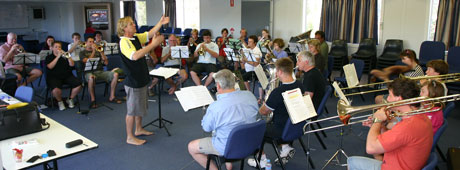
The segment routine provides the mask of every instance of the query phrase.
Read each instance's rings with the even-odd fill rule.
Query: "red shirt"
[[[431,120],[433,131],[433,135],[436,134],[437,130],[441,127],[444,121],[443,116],[443,111],[441,108],[441,110],[433,112],[428,112],[426,113],[427,117]],[[436,107],[432,109],[439,109],[439,107]]]
[[[223,38],[218,38],[218,42],[221,44],[221,48],[219,50],[219,56],[227,57],[226,56],[226,52],[225,54],[224,48],[226,48],[226,44],[223,42]]]
[[[396,170],[402,169],[403,170],[411,170],[420,169],[424,167],[429,156],[431,150],[433,139],[433,134],[431,122],[425,114],[418,114],[420,115],[415,115],[408,118],[405,118],[391,129],[379,135],[378,139],[382,145],[385,151],[382,163],[381,169]]]

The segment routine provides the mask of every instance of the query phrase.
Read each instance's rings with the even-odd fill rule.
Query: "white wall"
[[[302,8],[303,4],[302,0],[274,0],[273,23],[274,30],[272,30],[272,34],[274,38],[282,38],[285,42],[289,42],[290,37],[298,35],[302,33]]]
[[[159,20],[163,14],[163,1],[159,0],[148,0],[146,1],[147,19],[147,25],[152,26],[156,25]]]
[[[212,37],[216,37],[221,35],[220,33],[221,29],[226,28],[230,31],[230,27],[235,29],[234,34],[235,37],[239,37],[239,32],[241,28],[241,0],[234,0],[234,7],[230,7],[230,0],[200,0],[200,29],[210,29],[212,33]]]

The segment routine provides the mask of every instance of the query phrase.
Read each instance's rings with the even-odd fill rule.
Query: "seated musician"
[[[77,71],[81,70],[82,66],[81,65],[80,56],[80,52],[84,50],[84,47],[82,47],[83,43],[82,41],[81,43],[81,35],[77,32],[76,32],[72,34],[72,38],[73,42],[68,45],[68,52],[70,53],[75,64],[75,67]],[[79,74],[77,78],[81,78]],[[76,73],[80,74],[79,72]]]
[[[277,38],[273,40],[273,51],[272,49],[273,54],[272,55],[278,59],[286,57],[288,57],[287,52],[283,50],[283,49],[285,45],[284,40],[280,38]],[[269,57],[271,54],[272,53],[267,53],[266,57]]]
[[[315,109],[318,109],[319,106],[325,93],[326,85],[326,80],[320,71],[315,66],[315,60],[314,55],[309,52],[305,51],[301,51],[297,56],[297,65],[299,70],[303,71],[303,79],[302,83],[305,91],[305,95],[309,95],[312,99]]]
[[[217,39],[217,41],[216,42],[219,48],[219,62],[225,61],[227,56],[224,50],[224,48],[227,48],[227,44],[229,43],[228,30],[229,29],[223,28],[221,31],[221,37]]]
[[[42,75],[42,71],[39,69],[34,68],[27,66],[22,65],[24,64],[15,64],[13,63],[14,59],[14,56],[20,53],[21,51],[24,52],[24,48],[19,44],[17,44],[17,35],[14,33],[10,32],[7,36],[7,42],[4,44],[0,46],[0,60],[5,63],[4,68],[7,74],[14,74],[17,76],[17,80],[18,86],[21,85],[25,85],[32,82]],[[21,83],[21,82],[23,78],[22,76],[26,76],[27,75],[28,77],[25,82]],[[25,70],[23,73],[23,69],[25,69]],[[23,74],[25,72],[26,75]]]
[[[319,40],[315,39],[312,39],[308,41],[308,48],[310,52],[314,55],[315,61],[315,67],[319,69],[322,74],[327,68],[327,62],[328,56],[323,56],[321,52],[321,43]]]
[[[261,33],[261,36],[259,36],[259,41],[258,39],[257,46],[261,51],[264,57],[266,55],[267,51],[266,47],[262,46],[263,43],[268,40],[271,40],[271,37],[268,30],[267,29],[263,29]]]
[[[203,32],[203,38],[204,42],[199,44],[196,49],[194,53],[194,57],[199,57],[198,61],[193,66],[190,72],[190,74],[195,85],[201,85],[201,82],[199,76],[201,73],[206,72],[208,73],[208,76],[205,82],[204,86],[207,86],[206,87],[212,83],[212,77],[215,72],[217,72],[216,62],[216,58],[218,58],[219,54],[219,50],[217,44],[211,42],[211,33],[208,29]],[[200,55],[199,51],[205,53]]]
[[[107,41],[102,39],[104,38],[103,37],[102,32],[98,31],[95,31],[94,36],[95,40],[95,44],[100,46],[104,46],[104,48],[107,43]]]
[[[275,88],[270,94],[267,100],[259,109],[259,113],[262,115],[267,115],[273,112],[273,117],[269,123],[267,123],[265,135],[266,137],[277,138],[281,138],[281,136],[287,120],[289,117],[286,107],[283,101],[282,93],[286,91],[295,89],[300,88],[302,93],[304,93],[303,86],[299,81],[294,80],[293,76],[292,76],[294,65],[293,61],[288,58],[282,58],[277,60],[275,64],[276,70],[276,76],[282,83],[279,87]],[[287,144],[282,144],[281,147],[280,155],[283,159],[283,163],[287,163],[288,159],[293,157],[295,150]],[[264,169],[267,162],[265,153],[263,153],[260,162],[260,166]],[[254,159],[248,159],[248,164],[253,167],[255,167],[256,163]]]
[[[430,61],[426,64],[427,68],[426,72],[426,76],[434,76],[443,75],[448,73],[449,66],[448,63],[443,60],[439,59],[437,60],[432,60]],[[444,95],[446,95],[448,94],[448,90],[445,84],[446,83],[441,83],[444,88]],[[423,84],[423,80],[421,80],[422,85]]]
[[[249,81],[253,81],[254,84],[256,80],[258,80],[254,70],[254,67],[258,66],[260,63],[261,58],[262,54],[259,48],[256,46],[257,42],[257,38],[255,35],[251,35],[248,40],[248,44],[246,49],[250,50],[249,51],[249,55],[251,56],[246,56],[242,58],[242,62],[244,63],[244,67],[245,71],[242,76],[244,81],[245,88],[249,91],[251,91]],[[259,91],[259,102],[261,102],[263,98],[263,90],[260,86]]]
[[[188,150],[190,154],[202,167],[206,167],[207,154],[223,155],[229,134],[234,128],[238,126],[255,122],[257,117],[258,107],[257,101],[254,95],[247,91],[243,91],[235,90],[235,78],[232,72],[226,69],[223,69],[215,74],[215,81],[216,83],[218,96],[216,101],[210,104],[205,115],[204,116],[201,124],[205,132],[213,132],[212,137],[207,137],[191,141],[188,145]],[[210,168],[212,170],[217,169],[215,164],[211,161]],[[231,163],[226,163],[226,169],[232,169]]]
[[[73,100],[76,96],[81,90],[81,81],[73,75],[72,70],[73,65],[74,67],[74,62],[72,58],[66,58],[66,56],[63,56],[64,52],[61,48],[62,48],[62,42],[53,42],[52,49],[52,54],[46,57],[45,64],[46,62],[46,68],[47,73],[46,78],[46,82],[49,89],[52,89],[52,93],[58,102],[58,106],[60,111],[66,109],[61,97],[62,93],[62,85],[66,84],[70,85],[71,89],[71,94],[66,101],[69,108],[74,108],[74,104]]]
[[[328,57],[329,47],[326,41],[325,40],[325,34],[324,32],[319,30],[315,32],[315,39],[318,39],[319,40],[321,44],[320,45],[320,50],[321,56],[326,57],[326,65],[325,69],[327,69],[327,61]]]
[[[168,37],[169,46],[164,47],[162,52],[161,63],[162,61],[164,67],[176,68],[179,69],[180,67],[180,59],[176,58],[172,58],[173,53],[172,55],[171,47],[173,47],[177,45],[178,44],[178,40],[174,34],[170,34],[169,39]],[[178,80],[176,84],[172,78],[170,78],[166,79],[166,82],[171,86],[168,92],[170,95],[174,94],[175,90],[176,90],[178,85],[182,84],[184,82],[188,79],[188,75],[185,69],[185,65],[184,67],[183,65],[179,72],[180,79]]]
[[[355,156],[348,158],[348,169],[352,170],[383,169],[422,169],[425,165],[431,150],[433,139],[433,132],[431,123],[426,114],[406,115],[401,117],[401,121],[395,125],[392,129],[386,129],[384,124],[388,119],[385,108],[381,108],[372,115],[374,121],[369,121],[362,124],[367,125],[371,127],[368,133],[366,144],[366,152],[369,154],[384,154],[382,160],[369,158],[365,157]],[[418,97],[420,93],[420,88],[415,81],[405,78],[397,78],[388,85],[389,92],[388,101],[393,102]],[[391,108],[391,111],[402,113],[413,111],[417,109],[419,104],[407,104]]]
[[[197,29],[193,29],[191,32],[191,37],[190,37],[188,42],[187,43],[188,48],[189,46],[189,51],[190,55],[188,59],[187,60],[186,59],[188,68],[192,68],[194,63],[197,61],[198,57],[195,57],[194,54],[195,51],[197,46],[204,41],[203,40],[201,37],[198,37],[198,31]]]
[[[46,37],[44,46],[43,46],[42,50],[51,50],[52,44],[54,43],[55,39],[53,36],[50,35]]]
[[[247,47],[248,38],[247,34],[247,30],[245,28],[241,28],[240,33],[240,35],[239,39],[241,42],[243,47]]]
[[[91,105],[89,106],[92,108],[96,108],[98,107],[95,101],[95,94],[94,87],[95,89],[96,80],[100,79],[110,83],[110,94],[109,101],[114,103],[121,104],[122,102],[121,100],[115,97],[115,93],[119,74],[114,71],[103,71],[103,65],[108,65],[108,60],[103,51],[98,51],[97,46],[94,42],[94,37],[88,37],[86,41],[86,47],[80,54],[81,59],[84,64],[88,62],[89,58],[99,58],[99,61],[97,63],[97,67],[95,70],[87,71],[86,70],[85,79],[88,83],[88,90],[90,94]]]

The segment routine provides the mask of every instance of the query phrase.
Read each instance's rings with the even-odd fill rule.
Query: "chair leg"
[[[244,168],[244,164],[245,160],[244,157],[241,161],[240,168],[240,170],[243,170]],[[257,162],[257,161],[256,160],[256,162]]]
[[[216,165],[218,170],[222,170],[221,165],[222,167],[222,163],[219,157],[217,156],[213,157],[215,158]]]
[[[82,91],[82,95],[81,100],[83,100],[85,95],[85,90],[86,92],[87,85],[84,85]]]
[[[327,137],[327,136],[325,132],[323,131],[321,131],[321,132],[326,139]],[[316,125],[319,126],[317,127],[321,129],[322,128],[320,124],[318,123],[320,122],[316,122]]]
[[[275,153],[278,159],[282,169],[285,170],[285,168],[282,160],[280,156],[280,153],[277,147],[279,145],[276,143],[277,142],[273,140],[272,143],[272,145],[275,151]]]
[[[327,108],[328,107],[324,107],[327,115],[328,113],[329,115],[329,112]]]
[[[309,156],[309,151],[307,151],[305,146],[301,137],[299,139],[299,143],[300,143],[305,154],[308,160],[306,160],[310,163],[308,164],[313,168],[311,169],[315,169],[315,167],[312,160],[310,154]]]
[[[318,134],[317,132],[314,132],[315,135],[318,140],[322,146],[324,150],[327,150],[327,147],[326,146],[319,135]],[[317,129],[313,126],[311,126],[312,130],[313,130]]]
[[[439,146],[436,144],[436,149],[438,152],[441,158],[444,162],[447,162],[447,160],[445,156]]]
[[[210,154],[209,156],[208,154],[206,166],[206,170],[209,170],[211,158]]]
[[[254,154],[253,156],[255,161],[256,161],[256,165],[259,170],[262,170],[260,166],[260,160],[259,162],[260,157],[258,160],[257,155],[258,154]],[[259,151],[260,154],[258,155],[261,155],[261,151]]]

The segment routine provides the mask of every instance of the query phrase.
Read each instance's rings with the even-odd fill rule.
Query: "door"
[[[262,29],[268,29],[271,35],[270,24],[270,1],[242,1],[242,19],[241,17],[242,24],[242,28],[246,28],[248,33],[248,36],[251,35],[261,36],[261,33]]]

